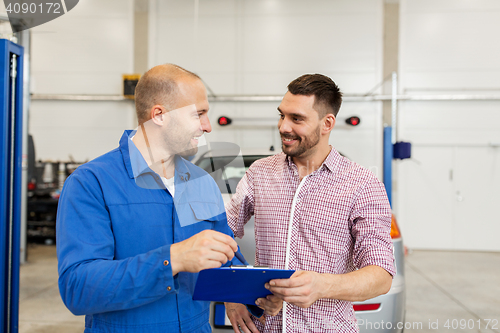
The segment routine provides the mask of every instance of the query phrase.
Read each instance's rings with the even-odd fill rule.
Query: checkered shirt
[[[321,273],[342,274],[371,265],[380,266],[394,276],[395,272],[392,240],[390,236],[391,210],[383,184],[368,170],[342,156],[333,147],[321,167],[306,177],[302,186],[297,167],[289,156],[282,153],[254,162],[238,185],[236,193],[226,207],[228,222],[236,237],[243,237],[245,223],[255,214],[256,265],[282,269],[285,265],[287,238],[293,199],[297,195],[292,224],[288,269],[310,271]],[[286,332],[359,332],[351,302],[334,299],[321,299],[305,310],[286,302]],[[282,311],[276,316],[266,316],[265,326],[254,318],[255,323],[260,332],[282,332]]]

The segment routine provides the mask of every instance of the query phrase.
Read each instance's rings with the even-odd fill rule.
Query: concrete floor
[[[411,251],[406,259],[407,307],[405,333],[446,332],[493,332],[500,333],[500,253],[429,251]],[[84,316],[73,316],[65,307],[60,298],[57,285],[57,263],[55,246],[37,245],[30,245],[28,249],[28,263],[21,267],[20,298],[20,314],[19,333],[63,333],[83,332]],[[449,328],[446,327],[447,320]],[[462,329],[463,324],[467,325]]]
[[[58,275],[57,268],[56,245],[49,246],[34,244],[29,244],[27,263],[21,266],[20,271],[20,290],[19,333],[82,333],[84,330],[84,316],[74,316],[65,306],[60,298],[57,281]]]
[[[480,252],[417,251],[413,251],[406,258],[406,282],[407,286],[406,319],[407,325],[415,327],[410,329],[405,329],[405,333],[418,332],[500,332],[500,253]]]

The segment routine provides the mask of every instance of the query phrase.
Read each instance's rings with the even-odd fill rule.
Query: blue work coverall
[[[157,174],[149,168],[129,137],[135,132],[125,131],[118,148],[81,166],[68,177],[64,185],[59,202],[57,220],[57,247],[60,295],[68,309],[76,315],[86,315],[85,332],[123,332],[136,333],[177,332],[210,332],[209,315],[209,302],[191,300],[198,274],[185,272],[172,276],[170,261],[170,245],[184,240],[206,229],[218,231],[233,236],[232,230],[228,227],[221,194],[213,179],[202,170],[180,157],[175,157],[175,202]],[[235,260],[234,264],[243,264]]]

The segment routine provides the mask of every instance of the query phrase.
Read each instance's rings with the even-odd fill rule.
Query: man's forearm
[[[292,275],[290,279],[280,279],[272,280],[265,285],[272,293],[287,302],[306,309],[319,299],[337,299],[351,301],[361,301],[375,297],[388,292],[392,283],[392,278],[390,274],[382,268],[378,266],[368,266],[353,272],[345,274],[323,274],[312,271],[297,271]]]
[[[387,293],[390,289],[392,282],[392,277],[386,270],[378,266],[372,265],[374,266],[367,266],[361,269],[345,274],[322,274],[324,290],[323,294],[321,298],[337,299],[349,301],[362,301]]]

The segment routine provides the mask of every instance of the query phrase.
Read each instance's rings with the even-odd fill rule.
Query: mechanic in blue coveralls
[[[197,275],[200,270],[228,265],[238,248],[227,222],[221,194],[213,179],[206,173],[183,158],[197,153],[198,140],[212,129],[207,114],[209,107],[205,87],[198,76],[175,65],[167,64],[152,68],[139,81],[135,93],[138,129],[124,132],[117,148],[81,166],[66,179],[59,203],[57,222],[57,246],[60,294],[67,308],[76,315],[86,315],[85,332],[128,332],[132,333],[179,332],[210,332],[209,315],[209,302],[191,300]],[[237,260],[232,264],[243,264]]]

